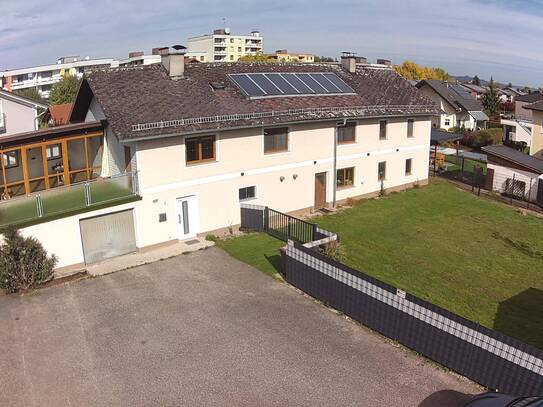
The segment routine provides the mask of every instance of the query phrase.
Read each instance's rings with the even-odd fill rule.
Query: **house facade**
[[[4,90],[0,89],[0,138],[13,134],[37,130],[40,120],[39,115],[47,109],[46,105]]]
[[[427,184],[431,118],[439,109],[390,68],[356,68],[356,63],[346,63],[344,67],[314,64],[192,64],[185,66],[183,56],[166,55],[161,65],[98,71],[84,78],[70,120],[83,124],[100,120],[104,125],[104,155],[108,157],[108,172],[102,175],[113,177],[134,172],[138,200],[122,206],[124,238],[109,243],[114,245],[128,238],[139,249],[146,247],[223,231],[240,225],[240,203],[266,205],[283,212],[312,211],[355,197],[375,196],[382,190],[391,191]],[[81,226],[81,217],[62,225],[68,235],[74,235]],[[114,216],[115,207],[93,218],[99,223],[102,216]],[[94,257],[87,259],[85,247],[81,252],[80,262],[92,262]],[[70,262],[74,262],[72,249]]]
[[[441,108],[441,113],[432,118],[432,127],[436,128],[440,128],[448,130],[454,128],[464,128],[470,130],[476,130],[480,128],[486,128],[486,123],[490,118],[485,114],[479,101],[467,91],[463,86],[437,80],[423,80],[416,84],[421,93],[435,102]]]
[[[248,35],[235,35],[231,33],[229,28],[215,29],[212,34],[190,37],[187,44],[187,55],[198,60],[200,62],[234,62],[245,56],[257,55],[263,52],[263,38],[259,31],[253,31]]]

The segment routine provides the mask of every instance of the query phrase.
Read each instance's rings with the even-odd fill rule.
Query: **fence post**
[[[531,194],[532,186],[532,178],[530,178],[530,182],[528,191],[527,204],[527,209],[531,208],[530,207]]]
[[[291,219],[289,216],[287,219],[287,235],[290,240],[291,237]]]
[[[513,203],[514,186],[515,182],[515,173],[513,173],[513,176],[511,184],[510,201],[511,206]]]
[[[264,214],[263,225],[264,231],[268,231],[269,223],[269,208],[266,206],[263,213]]]
[[[36,202],[37,216],[41,218],[42,217],[44,216],[43,204],[40,193],[39,195],[38,193],[36,196]]]
[[[316,224],[312,224],[312,232],[311,241],[315,241],[316,239],[317,226]]]

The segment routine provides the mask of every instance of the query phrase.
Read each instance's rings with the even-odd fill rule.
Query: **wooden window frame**
[[[409,158],[405,160],[405,175],[408,176],[412,175],[412,158]],[[409,172],[408,169],[408,162],[409,164]]]
[[[290,131],[289,127],[285,126],[281,127],[276,127],[264,128],[263,131],[263,142],[264,154],[274,154],[278,153],[287,152],[289,151],[289,147]],[[266,135],[266,131],[272,130],[276,130],[277,129],[286,129],[286,147],[284,148],[275,148],[267,150],[266,149],[266,137],[270,137],[270,136],[274,137],[274,146],[278,145],[277,144],[275,140],[275,136],[277,136],[281,134]]]
[[[251,186],[240,187],[238,190],[238,198],[239,202],[242,202],[254,199],[256,199],[257,195],[257,190],[256,185],[249,185]],[[253,196],[244,198],[242,198],[239,196],[242,190],[246,190],[249,189],[252,188],[254,193],[253,192]]]
[[[352,167],[348,167],[342,168],[336,170],[336,188],[339,189],[351,188],[354,187],[355,181],[355,168],[353,165]],[[347,171],[350,171],[348,170],[352,170],[352,175],[351,184],[347,184],[340,185],[339,182],[340,176],[339,178],[339,173],[343,171],[343,177],[344,181],[346,179]]]
[[[217,161],[216,158],[216,147],[217,139],[216,135],[204,135],[206,136],[187,137],[185,140],[185,159],[186,165],[193,165]],[[213,140],[213,156],[210,158],[202,159],[202,140],[210,138]],[[198,140],[198,159],[189,161],[188,156],[187,142],[191,141]]]
[[[415,137],[414,133],[414,129],[415,119],[413,118],[408,118],[407,121],[407,138],[413,138]]]
[[[379,120],[379,140],[387,140],[388,138],[388,120],[384,119],[380,119],[382,120]],[[384,123],[384,136],[382,135],[382,131],[381,124]]]
[[[19,146],[0,149],[0,157],[4,154],[15,151],[19,151],[20,160],[18,164],[22,166],[24,179],[8,183],[6,175],[6,170],[16,166],[4,166],[4,160],[0,158],[0,169],[2,172],[4,182],[0,185],[6,190],[10,187],[17,186],[23,184],[27,195],[33,192],[30,189],[30,183],[34,181],[44,180],[45,186],[45,190],[51,189],[50,182],[52,178],[62,179],[62,186],[71,185],[70,174],[85,172],[85,182],[91,180],[94,167],[89,167],[88,152],[88,139],[101,136],[103,145],[104,132],[98,131],[69,137],[59,138],[49,140],[35,143],[24,144]],[[85,168],[69,171],[69,163],[68,142],[80,139],[84,139]],[[30,178],[28,169],[27,150],[41,148],[44,174],[40,177]],[[46,148],[51,145],[57,144],[61,145],[61,155],[58,159],[62,159],[63,171],[58,173],[50,173],[47,165]]]
[[[386,161],[383,161],[378,163],[378,181],[382,181],[386,180]],[[381,169],[380,171],[381,164],[384,164],[384,170],[382,175],[381,173]]]
[[[355,121],[347,121],[345,126],[339,126],[337,127],[338,135],[338,145],[352,144],[356,144],[357,134],[357,124],[359,124]],[[352,140],[342,141],[340,140],[341,136],[341,130],[347,128],[353,128],[353,138]]]

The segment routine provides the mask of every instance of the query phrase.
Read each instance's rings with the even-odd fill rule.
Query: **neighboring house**
[[[484,113],[481,105],[464,87],[446,82],[437,80],[422,80],[416,86],[422,94],[428,97],[436,103],[441,109],[441,113],[432,119],[432,126],[435,128],[440,128],[448,130],[455,127],[473,130],[480,128],[486,128],[486,123],[490,118]]]
[[[278,50],[273,54],[270,55],[271,58],[283,62],[289,62],[314,63],[314,55],[306,53],[290,53],[285,49],[281,49],[283,50]]]
[[[194,58],[201,62],[233,62],[238,61],[240,57],[261,54],[263,51],[263,38],[259,31],[253,31],[248,35],[232,35],[229,28],[214,30],[213,34],[192,37],[188,39],[187,50],[187,56]]]
[[[50,126],[57,126],[69,124],[70,115],[74,103],[64,103],[66,104],[50,105],[47,110],[43,116],[42,122]]]
[[[481,148],[487,155],[487,174],[486,178],[487,188],[500,193],[513,196],[543,205],[543,160],[523,153],[504,145],[494,145]]]
[[[481,99],[485,92],[486,92],[487,88],[485,87],[474,84],[468,83],[459,83],[462,87],[466,89],[467,92],[471,94],[471,96],[477,99]]]
[[[532,119],[531,138],[532,140],[530,148],[530,155],[543,159],[543,100],[538,100],[540,101],[530,104],[524,105],[524,109],[531,113]]]
[[[69,74],[75,75],[81,77],[85,71],[99,67],[106,67],[117,66],[118,62],[108,58],[94,59],[86,58],[82,59],[78,56],[72,56],[68,57],[62,57],[58,59],[56,64],[17,69],[0,72],[1,87],[8,91],[12,91],[30,88],[37,88],[41,95],[46,98],[48,97],[53,84],[59,82],[64,75]]]
[[[532,116],[532,110],[524,108],[534,102],[543,101],[543,94],[539,92],[535,92],[529,94],[516,96],[514,101],[515,105],[515,111],[513,117],[505,116],[500,120],[503,128],[503,139],[504,143],[520,143],[526,143],[527,147],[531,149],[533,121]]]
[[[36,130],[40,119],[39,115],[44,112],[47,106],[16,94],[0,89],[0,138],[17,133]]]

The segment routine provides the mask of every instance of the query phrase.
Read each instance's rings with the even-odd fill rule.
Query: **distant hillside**
[[[470,82],[474,79],[473,78],[472,76],[465,75],[461,76],[453,76],[454,79],[461,82]],[[496,86],[499,88],[505,88],[509,85],[507,84],[501,83],[499,82],[495,82]],[[489,81],[480,78],[480,82],[482,86],[484,86],[488,85]],[[513,85],[513,88],[517,88],[522,89],[526,86],[522,85]],[[537,89],[530,88],[528,89],[535,90]]]

